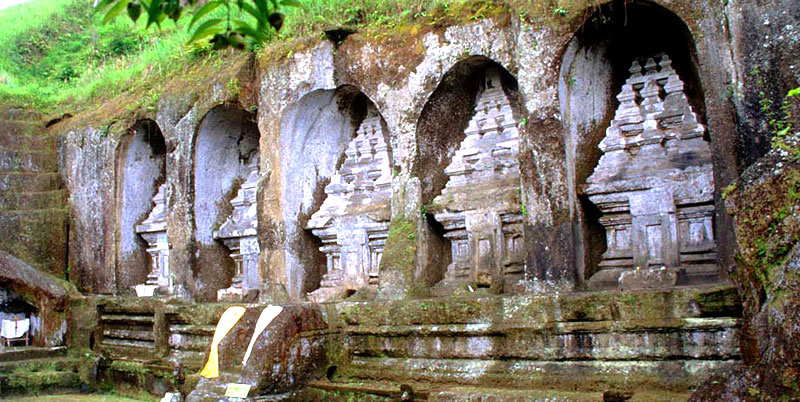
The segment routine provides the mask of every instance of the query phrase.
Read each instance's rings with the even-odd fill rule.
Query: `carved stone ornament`
[[[510,101],[502,85],[498,69],[488,69],[485,75],[484,87],[477,97],[475,112],[464,132],[466,136],[445,171],[449,179],[441,194],[434,199],[432,207],[435,219],[442,224],[451,243],[451,262],[447,268],[444,280],[434,287],[434,294],[442,295],[465,290],[474,291],[480,288],[488,288],[495,293],[513,291],[524,277],[524,245],[520,196],[519,145],[519,122],[513,115]]]
[[[591,288],[656,288],[715,280],[717,271],[717,256],[713,227],[714,205],[714,183],[710,147],[704,136],[706,129],[698,120],[683,90],[685,85],[673,68],[669,57],[664,54],[646,60],[644,65],[635,60],[630,69],[631,74],[617,97],[620,103],[612,122],[599,146],[603,154],[592,175],[588,178],[584,192],[601,213],[600,223],[606,230],[607,248],[599,265],[599,271],[588,281]]]
[[[380,262],[388,232],[391,215],[391,168],[389,151],[382,119],[374,108],[370,107],[366,117],[358,129],[356,137],[347,145],[344,161],[325,189],[326,197],[320,209],[311,218],[306,228],[322,240],[323,245],[320,249],[326,256],[327,270],[322,279],[320,288],[308,294],[311,301],[320,302],[343,298],[360,288],[373,288],[377,286]]]
[[[135,231],[144,238],[148,245],[147,252],[150,257],[150,268],[145,285],[154,291],[157,287],[162,294],[172,294],[174,289],[173,281],[169,266],[169,245],[167,235],[167,219],[165,201],[166,184],[161,184],[153,198],[154,206],[145,220],[140,224],[136,226]]]
[[[223,242],[231,251],[230,257],[235,261],[235,272],[230,288],[217,290],[217,301],[242,301],[248,292],[257,292],[261,285],[259,277],[258,264],[260,249],[257,236],[258,221],[257,216],[257,203],[256,199],[259,176],[259,157],[255,153],[250,159],[246,167],[246,179],[239,188],[236,195],[231,201],[234,210],[224,223],[213,234],[214,238]]]

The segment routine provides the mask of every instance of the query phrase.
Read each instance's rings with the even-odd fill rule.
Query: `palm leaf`
[[[162,13],[160,7],[164,0],[152,0],[147,10],[148,14],[148,20],[145,28],[149,28],[151,24],[155,23],[160,24],[159,17]]]
[[[95,7],[95,10],[98,11],[103,9],[116,0],[100,0]]]
[[[102,24],[106,24],[115,18],[121,11],[127,7],[127,4],[132,0],[122,0],[117,3],[107,12],[102,21]]]
[[[197,10],[188,26],[190,28],[199,20],[222,4],[221,2],[216,0],[212,0],[207,3]]]
[[[219,24],[224,20],[219,18],[207,20],[200,24],[193,34],[187,43],[191,43],[208,36],[223,32],[223,27],[215,26]]]
[[[253,38],[259,43],[262,44],[268,41],[269,37],[265,33],[254,28],[246,22],[241,20],[236,20],[234,21],[237,25],[237,28],[234,29],[234,31]]]

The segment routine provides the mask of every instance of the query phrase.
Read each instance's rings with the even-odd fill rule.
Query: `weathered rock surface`
[[[351,381],[400,383],[455,384],[460,387],[497,385],[585,387],[597,393],[620,384],[686,392],[703,380],[695,373],[734,368],[733,380],[706,383],[697,398],[797,398],[797,316],[796,160],[766,160],[746,174],[731,195],[730,218],[721,195],[730,183],[771,148],[769,119],[761,113],[765,98],[778,103],[788,87],[798,86],[800,3],[789,0],[775,2],[657,1],[571,2],[564,17],[512,14],[449,26],[424,27],[394,41],[354,33],[337,47],[326,41],[310,42],[278,60],[238,61],[197,89],[183,87],[163,93],[155,110],[120,117],[86,113],[62,128],[59,166],[70,193],[69,277],[87,294],[124,294],[132,277],[143,279],[150,267],[139,263],[130,271],[119,251],[132,244],[121,233],[120,156],[125,133],[140,119],[151,119],[162,129],[165,142],[164,192],[170,268],[186,299],[209,302],[238,279],[230,252],[212,235],[236,210],[237,184],[251,155],[258,155],[258,177],[249,184],[247,215],[252,219],[254,205],[258,231],[247,233],[250,257],[243,281],[252,276],[268,298],[300,301],[324,284],[343,285],[325,274],[323,244],[310,232],[337,227],[314,220],[342,176],[342,160],[372,104],[382,119],[388,156],[380,158],[381,191],[362,199],[380,198],[379,231],[388,235],[377,279],[381,301],[344,302],[326,305],[327,340],[329,388],[342,389]],[[145,360],[153,358],[167,367],[177,360],[199,366],[223,305],[170,305],[158,300],[114,300],[95,305],[97,348],[117,360],[134,359],[141,369],[165,372]],[[520,296],[422,300],[448,273],[448,229],[427,216],[427,208],[438,194],[445,205],[453,177],[466,179],[461,196],[483,198],[483,205],[449,206],[454,211],[493,211],[475,219],[502,244],[506,224],[523,245],[508,264],[525,282]],[[23,188],[25,194],[2,193],[0,207],[37,206],[36,211],[2,211],[4,237],[15,241],[18,256],[66,255],[64,235],[38,235],[30,228],[59,226],[67,212],[51,206],[64,196],[54,193],[54,154],[41,139],[24,138],[27,151],[12,148],[28,124],[12,125],[13,136],[0,135],[0,170],[0,185]],[[507,100],[520,127],[515,158],[514,186],[504,182],[496,203],[485,203],[488,185],[458,169],[444,170],[470,156],[461,148],[487,68],[496,68],[514,85]],[[703,265],[695,279],[720,268],[731,275],[745,304],[741,331],[736,299],[716,290],[666,289],[690,277],[688,265]],[[653,218],[665,230],[618,236],[631,247],[617,247],[610,217],[622,211],[614,194],[636,198],[626,210],[630,218]],[[623,87],[631,60],[667,52],[677,73]],[[263,348],[268,359],[256,366],[279,385],[268,390],[263,377],[250,377],[265,393],[296,389],[286,366],[268,367],[284,357],[289,346],[271,343]],[[465,269],[477,285],[494,287],[496,272],[507,263],[498,253]],[[357,282],[373,285],[375,267],[364,253],[355,266]],[[612,120],[643,126],[641,132],[604,139]],[[579,294],[593,282],[638,292]],[[316,334],[296,332],[306,324],[288,322],[283,336],[308,341]],[[249,327],[238,328],[225,359],[236,357]],[[242,85],[241,95],[225,92],[234,78]],[[650,118],[676,105],[687,106],[664,118]],[[24,120],[31,116],[0,112],[0,119]],[[619,120],[614,96],[623,89]],[[481,395],[477,390],[454,391],[451,395]],[[147,211],[154,192],[142,191]],[[674,136],[668,133],[679,125],[687,130]]]
[[[727,194],[726,201],[737,224],[736,229],[741,252],[739,262],[731,276],[742,298],[744,310],[741,337],[743,367],[726,375],[721,375],[708,382],[695,393],[693,400],[775,400],[800,398],[797,379],[800,374],[800,331],[797,327],[800,317],[800,229],[800,166],[784,151],[776,149],[749,169]],[[798,148],[798,132],[786,141]]]

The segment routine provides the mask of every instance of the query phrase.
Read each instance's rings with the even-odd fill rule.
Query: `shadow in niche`
[[[136,225],[143,221],[153,207],[153,198],[161,184],[164,183],[166,171],[166,146],[164,137],[156,122],[148,119],[137,122],[122,139],[119,148],[117,167],[119,174],[117,193],[117,235],[116,282],[117,292],[121,294],[132,294],[135,284],[144,283],[150,270],[150,265],[146,251],[148,244],[136,231]]]
[[[412,175],[420,178],[422,189],[422,203],[427,206],[441,193],[449,178],[445,171],[465,137],[464,132],[475,112],[477,96],[483,87],[486,70],[495,69],[499,71],[502,86],[513,107],[517,110],[520,104],[517,81],[502,65],[484,56],[472,56],[455,64],[443,77],[441,81],[424,106],[417,125],[416,137],[419,155]],[[428,224],[426,230],[424,242],[428,254],[423,269],[424,279],[427,285],[431,286],[443,279],[446,267],[452,262],[451,243],[444,235],[445,231],[441,223],[437,222],[431,214],[426,214]]]
[[[231,213],[234,208],[230,202],[246,175],[246,166],[251,156],[258,153],[260,136],[254,115],[231,105],[226,104],[215,107],[203,118],[194,141],[194,226],[197,251],[194,266],[194,294],[197,299],[203,301],[216,301],[216,290],[229,287],[235,271],[234,261],[230,256],[231,251],[220,242],[213,239],[213,231],[218,229]]]
[[[606,230],[599,222],[601,215],[601,211],[584,195],[580,195],[579,198],[580,205],[584,213],[585,223],[585,228],[583,240],[587,250],[586,257],[586,265],[585,278],[589,278],[596,273],[603,254],[607,248]]]
[[[693,37],[684,22],[668,9],[651,2],[617,0],[599,6],[576,33],[566,48],[559,79],[562,114],[565,118],[571,146],[569,163],[574,167],[574,182],[577,188],[576,210],[578,215],[575,237],[579,250],[576,261],[583,270],[583,278],[589,278],[594,274],[606,248],[605,230],[599,222],[600,212],[582,193],[581,189],[598,164],[602,153],[598,146],[603,139],[619,104],[616,96],[631,73],[631,62],[666,53],[671,58],[673,67],[684,83],[684,91],[701,124],[707,124],[703,92],[697,72],[697,60]],[[703,139],[710,141],[707,131]]]
[[[34,344],[34,337],[39,335],[40,330],[39,325],[39,313],[37,308],[29,303],[5,284],[0,282],[0,324],[4,321],[11,321],[16,323],[19,328],[15,327],[13,329],[18,329],[20,333],[14,334],[6,334],[8,338],[4,337],[0,338],[0,352],[4,347],[13,346],[29,346]],[[28,331],[23,331],[24,325],[28,325]],[[40,344],[39,339],[36,339],[36,344]]]
[[[286,232],[285,254],[287,285],[287,290],[292,298],[301,300],[307,293],[319,289],[321,278],[326,272],[326,257],[320,249],[322,241],[305,228],[310,218],[320,208],[326,197],[324,189],[345,159],[344,152],[366,115],[370,99],[354,86],[343,86],[333,90],[317,90],[302,97],[286,114],[281,123],[281,154],[293,156],[282,160],[281,177],[283,222]]]

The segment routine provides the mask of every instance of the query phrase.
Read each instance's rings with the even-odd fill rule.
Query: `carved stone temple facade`
[[[231,251],[230,257],[235,261],[235,272],[230,288],[217,290],[217,300],[222,301],[242,301],[251,297],[247,294],[261,288],[259,277],[258,262],[260,249],[258,244],[257,231],[258,226],[256,196],[259,177],[259,156],[255,153],[250,159],[246,167],[246,179],[238,190],[236,196],[231,200],[233,211],[223,224],[212,234],[214,238],[223,242]]]
[[[451,262],[446,270],[445,279],[435,286],[434,293],[442,295],[467,289],[488,288],[493,292],[513,291],[524,275],[524,246],[520,198],[519,141],[518,120],[514,117],[509,99],[501,83],[499,71],[489,68],[485,74],[484,89],[478,94],[474,114],[464,132],[466,136],[445,171],[449,179],[441,194],[433,200],[434,218],[444,226],[445,236],[451,243]]]
[[[391,215],[391,183],[392,177],[389,150],[381,117],[371,105],[366,117],[358,129],[356,137],[348,144],[342,165],[325,188],[326,198],[318,211],[314,213],[307,225],[314,235],[322,240],[323,245],[320,249],[326,256],[327,270],[322,279],[320,288],[308,294],[311,301],[320,302],[342,298],[361,288],[377,288],[380,262],[388,232]]]
[[[717,258],[713,227],[714,205],[714,183],[710,147],[703,137],[706,129],[698,120],[684,93],[684,84],[673,68],[669,57],[663,54],[646,60],[644,65],[635,60],[630,69],[631,74],[617,97],[620,103],[612,122],[599,146],[603,154],[593,173],[588,179],[584,192],[602,213],[600,221],[606,232],[607,248],[599,265],[599,271],[588,281],[592,288],[622,287],[629,288],[664,287],[712,279],[717,273]]]
[[[160,185],[153,199],[154,204],[153,208],[145,220],[135,228],[136,232],[141,235],[148,244],[147,252],[150,258],[151,267],[145,285],[158,287],[159,293],[164,294],[173,294],[173,282],[169,266],[169,244],[167,236],[167,220],[165,200],[166,183]]]

